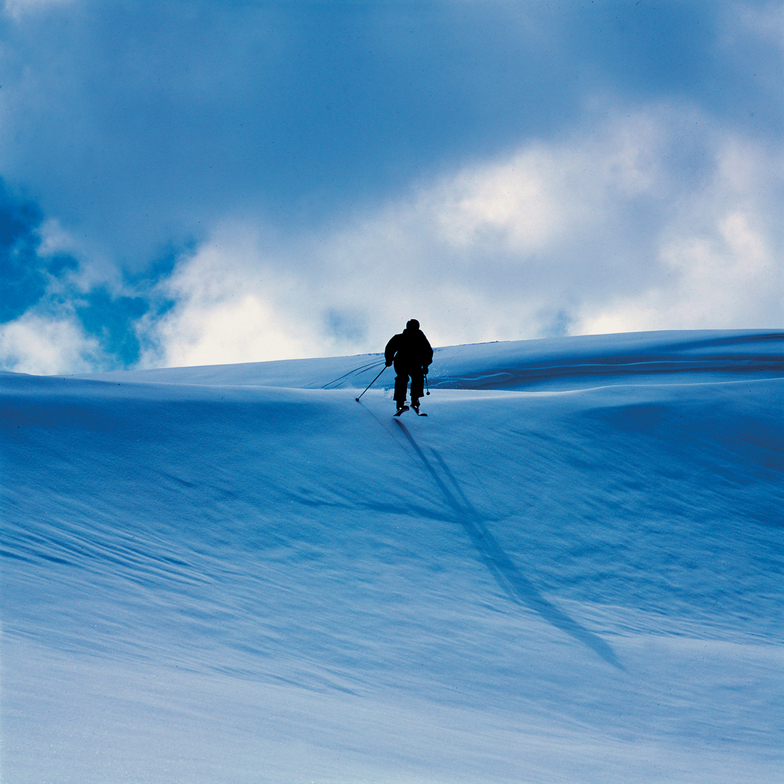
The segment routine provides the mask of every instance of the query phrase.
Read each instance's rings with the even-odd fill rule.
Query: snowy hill
[[[89,378],[0,375],[2,434],[2,781],[75,783],[266,782],[777,782],[784,779],[784,331],[650,333],[450,347],[437,350],[425,404],[430,417],[392,419],[391,369],[356,403],[355,398],[384,366],[379,355],[106,374]]]

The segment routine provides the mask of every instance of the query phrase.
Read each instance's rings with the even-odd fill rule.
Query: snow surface
[[[388,369],[358,403],[354,400],[383,367],[381,355],[107,374],[86,379],[0,374],[2,437],[2,776],[4,784],[227,782],[598,782],[784,782],[784,331],[651,333],[450,347],[437,350],[423,419],[409,413],[394,421]]]

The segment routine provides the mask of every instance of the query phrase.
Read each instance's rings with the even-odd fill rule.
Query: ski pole
[[[426,395],[430,395],[428,379],[426,373],[424,377],[426,389]]]
[[[355,399],[358,403],[360,399],[365,393],[375,382],[380,376],[384,371],[386,369],[386,365],[385,365],[377,376],[370,383],[366,389]]]

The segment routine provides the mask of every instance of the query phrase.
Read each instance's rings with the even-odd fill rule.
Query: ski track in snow
[[[631,334],[440,348],[429,377],[428,418],[393,418],[391,369],[356,404],[355,398],[384,367],[380,355],[104,374],[81,378],[0,374],[2,502],[2,782],[118,782],[778,782],[784,772],[784,413],[784,331]]]

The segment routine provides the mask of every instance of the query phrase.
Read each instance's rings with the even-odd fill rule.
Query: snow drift
[[[384,366],[381,355],[107,374],[88,378],[0,375],[2,426],[2,773],[4,782],[630,782],[775,782],[784,767],[782,576],[784,572],[784,331],[638,334],[451,347],[437,350],[425,405],[430,417],[392,419],[391,369],[356,403],[355,398]]]

